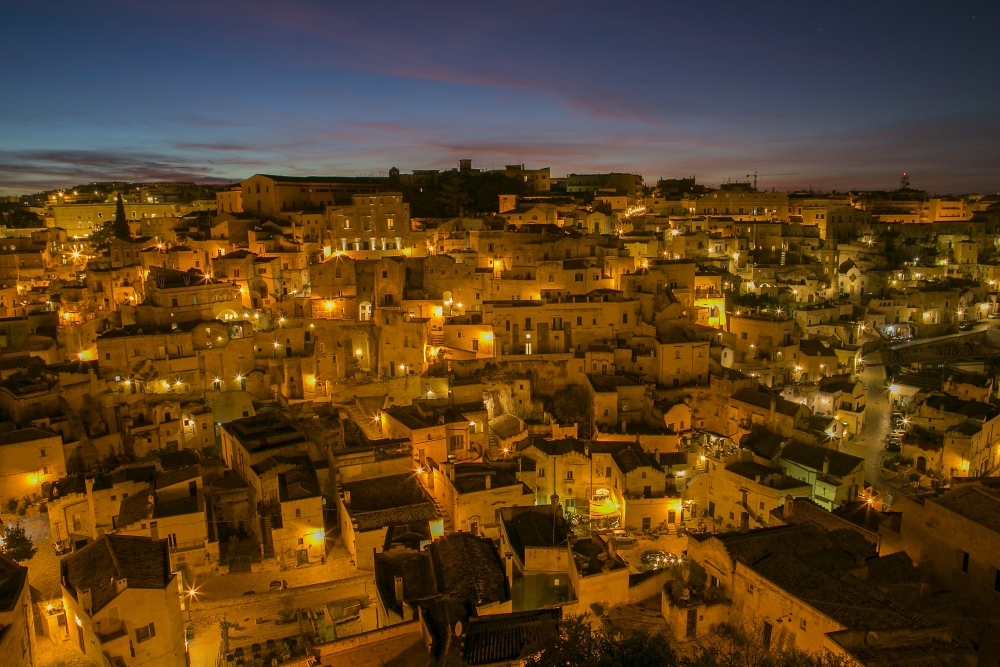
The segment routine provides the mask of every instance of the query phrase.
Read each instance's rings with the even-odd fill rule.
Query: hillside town
[[[756,176],[709,186],[692,177],[650,181],[630,173],[566,174],[519,164],[484,170],[469,159],[452,168],[364,177],[255,175],[231,184],[99,182],[0,200],[0,511],[5,528],[0,563],[0,655],[10,667],[521,665],[568,622],[640,629],[663,638],[679,656],[699,654],[730,629],[767,652],[825,656],[858,666],[990,667],[1000,656],[1000,194],[940,196],[914,188],[904,173],[897,190],[829,192],[759,190]]]

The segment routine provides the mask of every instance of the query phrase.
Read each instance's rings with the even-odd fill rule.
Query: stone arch
[[[359,313],[358,317],[359,321],[369,321],[372,316],[372,305],[370,301],[364,301],[359,304]]]
[[[918,456],[915,462],[915,466],[918,471],[922,472],[926,472],[927,464],[927,459],[923,456]]]
[[[236,320],[240,318],[236,311],[231,308],[223,308],[216,313],[215,318],[221,320],[227,321]]]

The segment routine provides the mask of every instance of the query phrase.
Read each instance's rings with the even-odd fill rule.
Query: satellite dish
[[[461,637],[463,632],[463,626],[461,621],[457,621],[454,627],[454,635],[457,637]],[[868,634],[873,634],[872,632]]]
[[[865,644],[869,646],[874,646],[878,644],[879,640],[877,633],[873,631],[868,631],[865,636]]]

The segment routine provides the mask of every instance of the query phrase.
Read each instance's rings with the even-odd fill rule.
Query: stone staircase
[[[262,532],[263,538],[262,542],[264,558],[272,558],[275,556],[274,549],[271,516],[268,515],[261,517],[262,525]]]

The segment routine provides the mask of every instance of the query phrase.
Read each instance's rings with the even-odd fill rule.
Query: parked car
[[[641,554],[640,559],[643,564],[651,566],[654,569],[661,567],[673,565],[683,562],[684,557],[673,553],[665,552],[658,550],[647,550]]]
[[[658,566],[661,560],[666,557],[666,553],[658,550],[647,550],[642,553],[640,557],[641,563],[648,565]]]
[[[282,581],[278,580],[272,580],[269,585],[269,591],[283,590],[283,586]]]
[[[885,448],[888,452],[893,453],[899,453],[901,450],[901,443],[895,441],[891,441],[886,444]]]
[[[620,528],[615,528],[611,534],[611,538],[620,544],[632,544],[636,541],[635,537],[631,535],[624,529]]]

